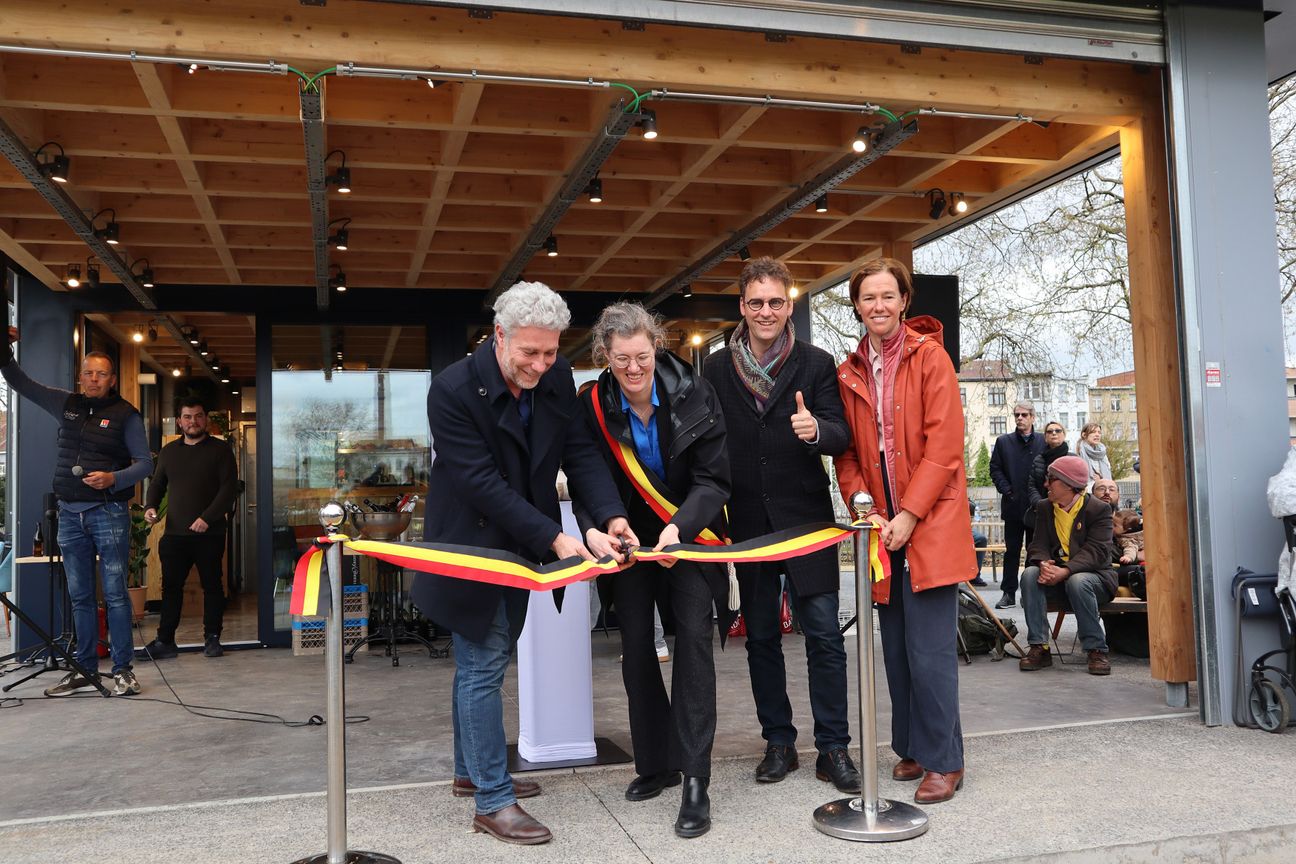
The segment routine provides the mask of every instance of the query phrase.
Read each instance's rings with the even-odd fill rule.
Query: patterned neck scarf
[[[794,324],[789,319],[783,331],[767,351],[759,358],[755,356],[749,346],[747,321],[743,318],[734,330],[729,343],[733,364],[739,378],[756,399],[759,409],[763,411],[773,389],[779,371],[790,355],[795,342]]]

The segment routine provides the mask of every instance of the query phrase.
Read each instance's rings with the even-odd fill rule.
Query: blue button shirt
[[[621,407],[629,422],[635,448],[642,463],[660,478],[665,480],[665,472],[659,442],[655,413],[660,404],[657,393],[655,375],[651,392],[651,404],[654,410],[648,424],[644,424],[632,409],[628,400],[622,391],[621,396]]]

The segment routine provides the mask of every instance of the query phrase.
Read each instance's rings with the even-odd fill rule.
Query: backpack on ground
[[[959,601],[957,622],[959,646],[958,651],[970,664],[972,654],[989,654],[995,661],[1004,659],[1007,641],[981,603],[970,594],[971,590],[961,585],[958,594]],[[1014,638],[1018,632],[1015,622],[1001,617],[999,621]]]

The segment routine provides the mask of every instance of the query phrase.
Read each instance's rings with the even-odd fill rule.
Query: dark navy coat
[[[434,457],[426,505],[424,538],[429,541],[504,550],[538,563],[554,560],[551,545],[563,528],[555,484],[560,465],[565,470],[571,491],[601,527],[613,517],[626,515],[607,467],[581,416],[570,366],[561,356],[535,387],[529,435],[523,427],[516,403],[500,373],[492,338],[470,355],[448,367],[433,379],[428,396],[428,412]],[[411,592],[412,601],[433,621],[473,641],[484,641],[499,600],[504,599],[513,639],[521,632],[530,591],[419,573]]]

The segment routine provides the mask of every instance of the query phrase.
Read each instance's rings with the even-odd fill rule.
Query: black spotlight
[[[336,219],[329,223],[330,228],[336,224],[340,224],[341,227],[335,232],[329,235],[327,241],[336,251],[346,251],[348,248],[348,231],[346,227],[351,222],[350,218]]]
[[[329,278],[329,286],[340,293],[346,292],[348,288],[346,275],[338,265],[330,265],[336,271],[334,275]]]
[[[51,141],[41,145],[33,154],[39,166],[40,172],[45,176],[58,183],[68,183],[70,160],[64,153],[62,146],[56,142]],[[43,160],[41,159],[44,150],[51,147],[58,149],[58,154],[45,154],[49,159]]]
[[[336,185],[340,194],[348,194],[351,192],[350,173],[346,163],[346,155],[344,151],[340,150],[334,150],[325,156],[325,161],[334,155],[341,155],[341,163],[337,171],[326,176],[326,185]]]
[[[601,179],[597,176],[589,181],[586,191],[589,197],[590,202],[595,203],[601,203],[603,200],[603,191]]]
[[[107,223],[103,228],[94,229],[94,236],[103,240],[110,245],[118,245],[120,241],[120,229],[116,219],[116,214],[114,208],[105,208],[91,217],[90,221],[92,225],[99,217],[109,213],[112,214]]]
[[[946,197],[942,190],[937,188],[930,191],[928,195],[930,205],[929,210],[930,219],[936,220],[940,219],[944,213],[947,205]]]
[[[865,152],[869,149],[871,142],[871,138],[869,128],[862,126],[858,129],[857,134],[851,143],[851,147],[854,152],[861,154]]]
[[[98,288],[100,284],[100,273],[98,264],[94,262],[93,258],[88,258],[86,264],[86,274],[83,284],[87,285],[92,288]]]
[[[963,193],[957,192],[950,193],[951,207],[951,211],[956,215],[962,215],[967,212],[969,206]]]
[[[693,295],[692,290],[690,284],[687,283],[682,286],[680,291],[681,295],[684,299],[690,299]]]
[[[201,340],[198,344],[198,352],[201,356],[205,357],[209,355],[209,349],[207,344],[205,340]]]
[[[544,247],[547,257],[557,257],[558,253],[558,242],[555,236],[549,235],[544,244]]]
[[[826,193],[817,197],[815,204],[815,212],[820,213],[824,213],[828,212],[828,197]]]
[[[655,111],[648,109],[642,111],[643,117],[638,124],[643,130],[643,138],[647,140],[652,140],[656,138],[658,134],[656,122],[656,116]]]
[[[751,256],[748,246],[744,245],[738,249],[739,256],[742,261],[746,261],[750,260]]]
[[[150,323],[147,329],[147,338],[150,343],[155,343],[158,339],[158,331],[156,327],[153,323]]]
[[[69,264],[66,269],[65,285],[70,288],[74,289],[80,286],[81,282],[81,268],[79,264]]]
[[[131,273],[138,278],[142,287],[150,289],[154,287],[154,276],[151,265],[147,258],[142,259],[138,259],[130,265]],[[137,267],[142,264],[144,265],[143,270],[137,273],[135,272]]]

